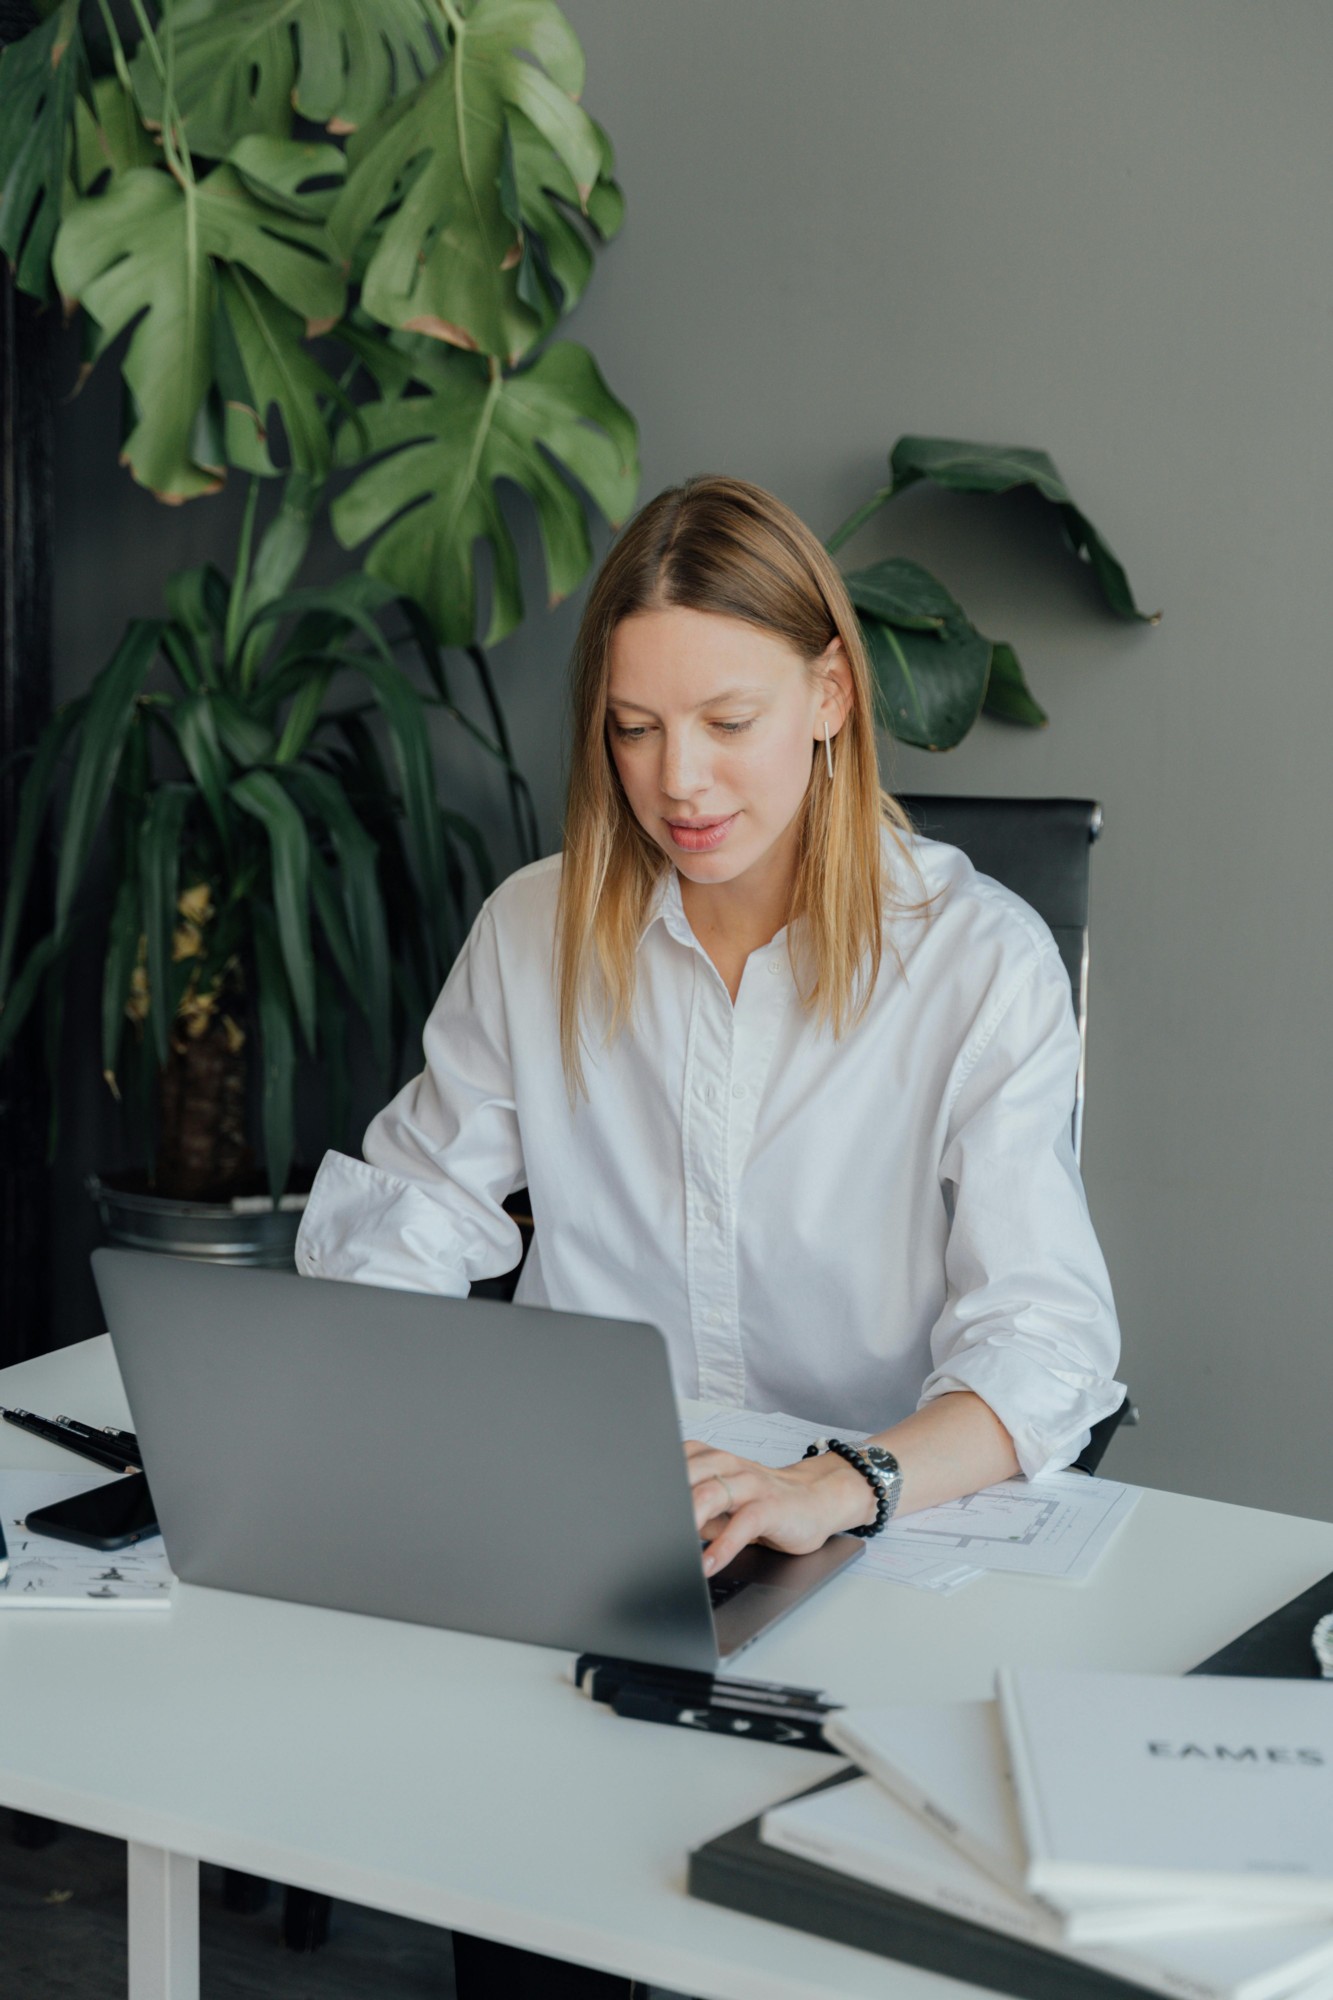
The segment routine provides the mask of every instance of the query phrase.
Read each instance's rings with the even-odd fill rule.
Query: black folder
[[[1320,1678],[1318,1667],[1310,1639],[1316,1622],[1333,1610],[1333,1574],[1329,1575],[1246,1631],[1190,1671],[1194,1673],[1282,1678]]]
[[[765,1844],[756,1818],[717,1837],[689,1855],[688,1889],[696,1897],[908,1964],[987,1987],[1020,2000],[1142,2000],[1148,1989],[1077,1963]],[[1190,1670],[1194,1672],[1294,1678],[1319,1677],[1309,1638],[1315,1622],[1333,1607],[1333,1577],[1329,1575]],[[817,1790],[860,1774],[841,1771]]]

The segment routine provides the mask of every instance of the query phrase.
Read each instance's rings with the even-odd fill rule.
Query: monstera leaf
[[[829,546],[837,547],[889,500],[920,480],[928,480],[950,491],[1000,493],[1027,486],[1056,507],[1067,542],[1073,553],[1089,563],[1110,609],[1122,617],[1156,625],[1161,613],[1143,613],[1135,602],[1125,570],[1088,518],[1077,508],[1053,460],[1046,451],[1024,447],[982,444],[952,439],[908,435],[898,439],[890,455],[891,484],[880,490],[838,533]]]
[[[425,607],[443,643],[465,645],[475,638],[474,542],[487,540],[495,557],[489,644],[517,626],[524,612],[515,549],[493,487],[501,478],[523,488],[535,505],[553,603],[574,589],[591,566],[592,552],[579,484],[614,525],[632,505],[637,485],[637,429],[631,416],[610,392],[587,351],[572,343],[555,343],[533,366],[509,377],[491,374],[482,359],[441,348],[428,348],[417,369],[427,392],[365,407],[338,437],[338,456],[344,463],[369,449],[389,453],[361,474],[332,507],[334,530],[345,547],[376,537],[365,568]]]
[[[336,132],[349,132],[370,122],[394,99],[435,67],[440,54],[430,26],[435,10],[417,0],[313,0],[182,0],[164,11],[159,34],[164,65],[170,60],[174,102],[191,151],[220,160],[243,133],[289,135],[294,113]],[[164,110],[162,77],[149,49],[142,46],[130,69],[136,92],[148,121],[161,124]]]
[[[583,83],[583,61],[577,38],[551,0],[480,0],[464,18],[451,9],[453,40],[443,65],[349,147],[350,177],[330,219],[333,235],[349,260],[374,226],[379,229],[364,272],[361,303],[380,323],[514,362],[539,337],[546,316],[523,300],[524,244],[515,216],[547,212],[542,190],[571,191],[582,208],[609,167],[603,135],[576,102]],[[567,239],[552,251],[572,273]]]
[[[247,272],[303,322],[326,322],[340,315],[345,297],[343,277],[330,258],[324,222],[261,203],[232,166],[222,165],[199,183],[183,183],[156,167],[135,169],[114,177],[106,193],[78,203],[68,214],[56,242],[54,268],[62,293],[79,301],[100,327],[98,351],[137,320],[122,366],[135,403],[137,419],[122,451],[136,478],[163,498],[182,499],[217,488],[223,469],[211,453],[201,457],[195,439],[214,373],[214,326],[219,272]],[[243,323],[228,291],[228,316],[234,332]]]
[[[985,700],[992,659],[992,643],[975,629],[954,599],[929,573],[910,561],[898,559],[845,578],[857,608],[880,695],[885,724],[898,739],[923,748],[941,750],[953,747],[972,728]]]
[[[48,298],[51,246],[60,218],[61,192],[83,56],[78,24],[78,0],[65,0],[43,25],[0,52],[0,252],[11,262],[19,288],[42,300]]]

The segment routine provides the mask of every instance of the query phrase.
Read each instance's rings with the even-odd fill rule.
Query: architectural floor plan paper
[[[106,1472],[64,1474],[26,1471],[0,1471],[0,1515],[9,1552],[9,1573],[0,1583],[0,1613],[11,1610],[118,1608],[140,1610],[169,1609],[172,1578],[159,1535],[121,1550],[101,1552],[28,1531],[22,1524],[29,1513],[107,1482]]]
[[[1137,1488],[1073,1472],[1057,1472],[1030,1482],[1019,1477],[896,1521],[869,1544],[856,1572],[938,1591],[953,1591],[989,1570],[1084,1582],[1141,1496]],[[684,1400],[679,1404],[682,1435],[773,1467],[794,1462],[820,1433],[818,1424],[789,1416]],[[858,1442],[867,1434],[848,1431],[847,1442]]]

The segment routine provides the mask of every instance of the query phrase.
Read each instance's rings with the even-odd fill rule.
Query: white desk
[[[641,1978],[710,2000],[941,1999],[974,1989],[685,1898],[685,1858],[690,1847],[819,1777],[830,1765],[817,1755],[622,1721],[579,1697],[564,1680],[567,1657],[538,1649],[180,1585],[171,1613],[0,1614],[0,1803],[130,1841],[131,2000],[197,2000],[197,1858]],[[1149,1492],[1087,1587],[994,1577],[945,1599],[847,1575],[746,1657],[756,1675],[823,1687],[843,1700],[986,1696],[997,1662],[1043,1661],[1179,1672],[1333,1568],[1333,1525]],[[105,1338],[0,1373],[0,1402],[115,1424],[128,1416]],[[72,1458],[0,1424],[0,1464],[70,1469]]]

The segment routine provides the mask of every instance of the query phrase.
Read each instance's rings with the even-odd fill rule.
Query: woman
[[[1079,1051],[1066,974],[1041,920],[951,849],[917,841],[878,781],[869,672],[855,616],[836,568],[807,528],[763,490],[711,477],[660,495],[623,532],[592,588],[574,662],[574,743],[563,854],[518,872],[486,904],[425,1028],[426,1066],[368,1128],[364,1162],[327,1155],[303,1220],[297,1262],[306,1273],[453,1293],[514,1267],[521,1244],[502,1201],[526,1183],[537,1228],[518,1301],[654,1323],[665,1333],[680,1394],[803,1416],[876,1436],[775,1471],[694,1442],[685,1446],[706,1571],[715,1573],[751,1540],[797,1552],[1012,1475],[1067,1464],[1120,1397],[1117,1322],[1069,1141]],[[458,1993],[610,2000],[626,1983],[456,1936]]]
[[[1036,914],[948,848],[917,841],[878,782],[869,667],[839,571],[803,524],[767,492],[734,479],[704,478],[658,496],[614,545],[590,595],[575,654],[573,756],[563,854],[518,872],[487,903],[426,1027],[426,1068],[368,1128],[364,1163],[330,1153],[320,1169],[297,1246],[303,1272],[457,1294],[516,1263],[520,1239],[501,1202],[527,1184],[537,1229],[517,1300],[657,1323],[667,1337],[678,1392],[872,1433],[872,1455],[828,1452],[776,1472],[695,1443],[685,1448],[708,1572],[753,1540],[796,1552],[1008,1476],[1068,1464],[1121,1397],[1115,1314],[1069,1141],[1079,1051],[1066,974]]]

